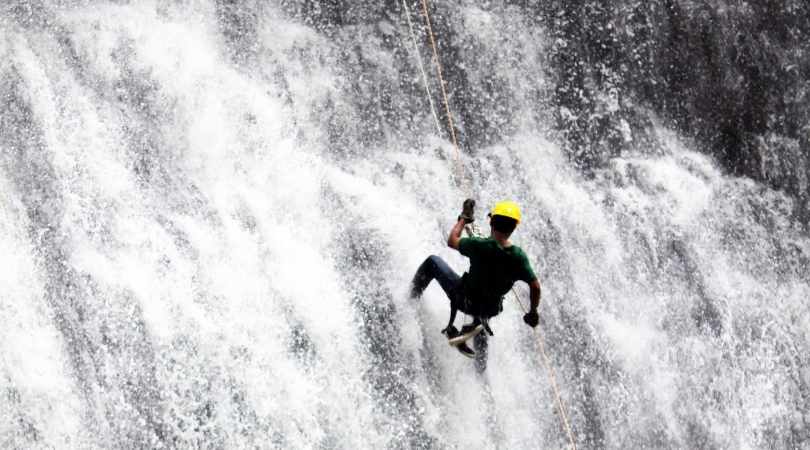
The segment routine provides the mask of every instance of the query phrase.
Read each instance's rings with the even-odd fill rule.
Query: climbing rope
[[[433,99],[424,65],[416,38],[412,21],[410,9],[407,4],[407,0],[403,0],[402,3],[409,27],[413,49],[413,51],[416,56],[421,74],[427,97],[436,128],[439,136],[443,136],[443,132],[441,128],[440,121],[434,105]]]
[[[556,380],[556,374],[545,349],[545,344],[543,339],[537,328],[533,328],[533,332],[537,338],[547,371],[552,388],[554,392],[558,409],[572,449],[576,450],[576,441],[569,422],[564,404],[562,400]],[[511,290],[516,302],[524,314],[529,313],[523,305],[513,287]]]
[[[456,154],[456,158],[459,183],[466,184],[467,191],[471,194],[471,187],[466,177],[463,177],[463,168],[461,160],[461,154],[449,105],[449,102],[446,90],[445,83],[442,73],[442,68],[438,53],[436,41],[432,28],[427,1],[428,0],[422,0],[422,8],[425,21],[432,48],[440,86],[448,122],[449,130]]]
[[[446,113],[451,137],[456,152],[457,176],[462,183],[470,183],[463,175],[463,167],[461,161],[460,149],[456,135],[444,81],[435,38],[430,19],[427,0],[421,0],[423,13],[432,48]],[[537,339],[552,388],[563,426],[566,432],[571,448],[576,450],[576,442],[556,380],[556,374],[545,348],[545,342],[537,328],[532,328]],[[426,90],[437,126],[439,126],[438,118],[434,110],[426,74],[422,66],[421,57],[419,57],[420,68],[422,72]],[[410,13],[405,0],[403,0],[403,5],[408,16],[412,39],[416,48],[416,40],[410,18]],[[511,291],[517,304],[525,315],[527,311],[513,287]],[[479,235],[475,228],[468,226],[464,228],[469,236]],[[414,51],[419,55],[418,48]]]

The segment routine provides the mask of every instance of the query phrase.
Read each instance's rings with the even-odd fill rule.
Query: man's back
[[[501,246],[494,238],[473,238],[464,238],[459,241],[459,252],[470,259],[470,270],[464,277],[464,293],[476,311],[468,311],[471,313],[488,317],[498,314],[501,309],[501,299],[518,279],[530,283],[536,278],[526,255],[520,247],[513,245],[506,247]]]

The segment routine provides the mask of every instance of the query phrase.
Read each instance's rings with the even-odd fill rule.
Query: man
[[[417,270],[411,285],[411,297],[418,298],[433,279],[437,280],[451,301],[451,315],[448,327],[442,330],[452,345],[456,345],[460,352],[470,357],[476,357],[476,353],[465,344],[466,340],[475,336],[475,346],[479,354],[476,359],[481,370],[485,369],[487,337],[481,332],[483,328],[491,335],[487,322],[489,318],[498,315],[502,310],[503,296],[510,290],[515,281],[523,281],[529,284],[531,308],[523,317],[525,323],[532,327],[537,327],[539,319],[537,310],[541,294],[540,284],[525,253],[517,246],[512,244],[509,239],[521,219],[520,207],[513,201],[503,201],[496,204],[489,213],[491,233],[489,237],[461,237],[466,224],[473,222],[474,201],[469,199],[464,202],[463,212],[450,232],[447,244],[470,259],[470,269],[461,278],[439,257],[434,255],[427,258]],[[473,323],[464,326],[460,332],[453,325],[457,309],[473,317]]]

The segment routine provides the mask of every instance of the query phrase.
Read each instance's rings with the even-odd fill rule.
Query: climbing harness
[[[467,184],[467,190],[471,192],[471,182],[464,176],[459,145],[457,139],[451,113],[436,42],[431,23],[428,5],[428,0],[421,0],[422,10],[433,53],[433,59],[435,63],[448,122],[450,135],[456,152],[457,176],[460,182]],[[532,328],[538,342],[553,391],[563,426],[572,449],[576,450],[576,442],[556,380],[556,373],[545,349],[545,342],[537,328]],[[423,76],[423,80],[437,127],[439,126],[438,116],[433,108],[433,103],[428,85],[427,77],[417,47],[415,52],[419,58],[419,63]],[[416,39],[410,17],[410,11],[405,0],[402,1],[409,21],[412,40],[416,48]],[[511,291],[516,302],[525,315],[527,311],[513,287]],[[466,225],[465,230],[469,236],[480,235],[474,226]]]

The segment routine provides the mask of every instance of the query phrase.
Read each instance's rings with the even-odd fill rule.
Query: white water
[[[34,8],[9,7],[0,21],[0,152],[0,281],[0,448],[411,448],[563,448],[566,443],[535,340],[511,297],[495,322],[488,369],[483,375],[445,344],[439,332],[449,312],[442,291],[433,285],[419,304],[404,298],[412,272],[428,254],[440,254],[461,272],[466,262],[442,244],[465,194],[453,181],[454,149],[437,136],[428,110],[393,123],[368,125],[386,143],[370,142],[361,130],[372,100],[351,89],[358,78],[370,86],[419,75],[414,65],[406,76],[399,72],[378,36],[352,30],[361,55],[377,64],[367,72],[339,44],[271,6],[260,8],[255,45],[246,62],[232,57],[214,6],[192,2],[137,2],[131,5],[88,4]],[[583,178],[526,114],[509,141],[463,156],[479,205],[510,197],[524,205],[525,220],[513,238],[531,256],[544,287],[541,326],[580,447],[765,448],[808,445],[810,288],[805,275],[810,241],[790,219],[790,199],[748,180],[731,178],[664,129],[654,130],[665,146],[650,154],[615,158],[592,178]],[[463,10],[468,40],[485,44],[481,54],[497,58],[489,40],[504,26],[517,27],[509,16],[496,17],[470,6]],[[540,63],[531,57],[539,49],[516,40],[497,43],[524,57],[514,73],[501,66],[517,97],[547,82],[520,76]],[[384,22],[374,28],[408,49],[405,22]],[[518,36],[537,36],[515,27]]]

